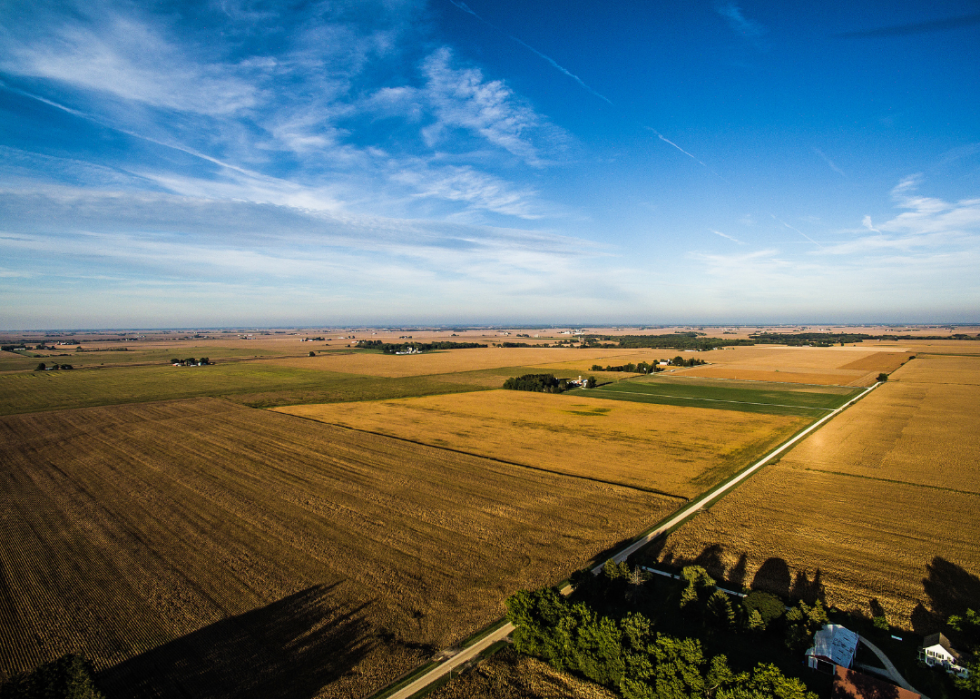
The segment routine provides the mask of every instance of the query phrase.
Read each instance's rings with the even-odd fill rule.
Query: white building
[[[966,662],[961,653],[953,649],[948,639],[941,633],[935,633],[925,638],[922,646],[919,651],[919,660],[931,667],[941,667],[949,673],[953,673],[960,677],[965,678],[969,676],[969,671],[965,666]]]
[[[814,645],[806,651],[807,663],[808,667],[834,674],[834,665],[850,668],[853,662],[859,642],[859,635],[837,624],[828,624],[814,634]]]

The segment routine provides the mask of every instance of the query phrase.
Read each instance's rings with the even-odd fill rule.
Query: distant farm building
[[[858,647],[859,637],[856,633],[836,624],[828,624],[814,634],[814,645],[806,651],[807,664],[810,668],[822,671],[830,674],[834,672],[834,666],[851,667]]]
[[[948,639],[941,633],[935,633],[925,638],[922,646],[919,651],[918,659],[931,667],[941,667],[949,673],[953,673],[960,677],[965,678],[969,676],[969,671],[965,666],[968,660],[959,652],[953,649]]]

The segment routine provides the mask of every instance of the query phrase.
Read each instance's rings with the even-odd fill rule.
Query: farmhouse
[[[921,695],[872,677],[838,666],[836,670],[832,692],[831,699],[879,699],[886,697],[893,699],[919,699]]]
[[[850,668],[856,652],[859,641],[858,635],[842,626],[834,624],[828,624],[814,634],[814,645],[806,651],[807,663],[808,667],[829,673],[834,672],[834,665],[845,668]]]
[[[919,651],[918,659],[931,667],[941,667],[949,673],[954,673],[958,676],[964,678],[968,677],[969,671],[965,666],[966,660],[961,653],[953,649],[948,639],[941,633],[935,633],[925,638],[923,644]]]

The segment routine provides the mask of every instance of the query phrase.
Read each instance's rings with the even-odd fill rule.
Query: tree
[[[764,632],[766,625],[758,609],[752,609],[747,618],[746,625],[747,628],[750,632],[759,633]]]
[[[760,630],[764,630],[774,621],[782,617],[785,612],[785,606],[782,600],[777,596],[766,592],[758,591],[753,591],[744,598],[742,603],[747,613],[748,620],[751,620],[754,611],[761,618],[762,626]]]
[[[42,371],[46,370],[46,365],[43,361],[37,365],[35,371]]]
[[[721,590],[717,590],[707,599],[706,612],[707,619],[712,623],[722,628],[733,628],[735,620],[735,612],[731,604],[729,596]]]
[[[586,388],[591,389],[596,387],[597,383],[595,377],[591,376],[587,378],[586,384]]]
[[[883,372],[877,376],[877,381],[880,382],[886,382],[888,379],[888,374]]]
[[[315,351],[310,351],[309,354],[310,357],[315,357],[316,355]]]
[[[819,599],[812,608],[803,601],[786,613],[787,626],[786,631],[786,645],[793,651],[803,651],[809,644],[813,634],[829,621],[826,613]]]
[[[97,689],[93,681],[91,665],[81,655],[69,654],[38,667],[32,673],[16,675],[0,686],[0,696],[4,699],[44,699],[62,697],[66,699],[104,699],[104,695]]]
[[[687,613],[696,613],[702,610],[703,604],[710,595],[715,586],[716,582],[703,567],[691,565],[682,569],[680,577],[688,583],[680,596],[680,608]]]

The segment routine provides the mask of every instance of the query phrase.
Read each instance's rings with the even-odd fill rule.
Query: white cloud
[[[452,52],[446,47],[436,51],[424,61],[422,69],[427,81],[424,91],[437,119],[436,123],[428,127],[424,134],[431,145],[442,142],[448,129],[461,128],[478,135],[490,143],[511,153],[533,166],[542,166],[549,153],[562,147],[567,138],[564,132],[548,122],[520,99],[501,81],[485,81],[479,68],[454,69]]]

